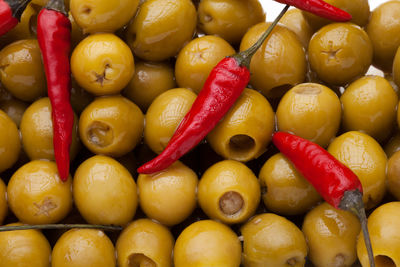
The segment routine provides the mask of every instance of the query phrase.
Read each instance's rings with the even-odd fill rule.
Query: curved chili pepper
[[[367,221],[362,196],[363,191],[361,183],[357,176],[347,167],[339,161],[323,148],[316,144],[310,141],[288,133],[280,132],[276,132],[273,136],[272,140],[275,145],[293,164],[296,168],[314,187],[324,199],[327,202],[336,208],[350,211],[357,216],[360,220],[371,267],[375,266],[370,239],[367,226]]]
[[[3,35],[15,27],[19,22],[22,14],[25,9],[30,1],[28,0],[24,0],[20,1],[16,0],[0,0],[0,36]]]
[[[150,174],[160,171],[168,167],[200,142],[214,127],[222,118],[235,102],[242,92],[250,80],[250,75],[249,66],[251,58],[269,35],[282,16],[289,9],[288,4],[267,30],[253,46],[246,50],[229,57],[225,58],[216,65],[212,70],[198,96],[189,111],[183,119],[172,137],[164,151],[155,158],[138,169],[138,173]]]
[[[69,154],[72,137],[72,133],[74,117],[73,110],[70,103],[71,76],[69,59],[71,32],[71,24],[66,13],[63,0],[50,0],[44,9],[42,9],[38,16],[37,35],[40,48],[42,53],[46,76],[47,80],[48,92],[52,107],[53,135],[54,154],[60,177],[63,181],[68,180],[70,159]]]
[[[274,0],[276,1],[285,4],[289,5],[294,6],[302,10],[312,13],[316,15],[330,20],[342,22],[349,21],[353,18],[351,15],[343,10],[329,4],[322,0]]]

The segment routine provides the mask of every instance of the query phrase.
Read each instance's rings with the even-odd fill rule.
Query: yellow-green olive
[[[391,155],[388,161],[387,172],[387,179],[386,183],[388,191],[398,200],[400,200],[400,152],[396,151],[392,156]]]
[[[212,166],[205,172],[200,180],[198,187],[198,198],[199,204],[202,209],[210,218],[218,220],[228,224],[239,223],[244,222],[254,214],[260,201],[260,185],[254,173],[244,164],[233,160],[226,160],[217,163]]]
[[[304,213],[320,201],[321,201],[321,197],[310,183],[299,173],[288,159],[280,153],[278,153],[267,160],[260,171],[259,178],[262,190],[262,196],[265,206],[270,210],[276,213],[284,215],[295,215]]]
[[[400,86],[400,45],[396,53],[393,64],[393,79],[395,83],[399,88]]]
[[[37,40],[32,39],[28,40],[22,40],[12,43],[4,48],[0,52],[0,78],[1,82],[12,95],[21,100],[31,102],[40,97],[44,96],[46,93],[46,79],[39,46]]]
[[[255,24],[265,21],[265,14],[259,1],[260,0],[248,0],[244,1],[240,0],[203,0],[199,2],[198,11],[198,25],[200,30],[207,34],[220,36],[231,44],[238,44],[248,29]]]
[[[140,107],[143,111],[147,110],[150,105],[157,96],[168,90],[176,87],[176,84],[174,76],[174,70],[170,64],[161,62],[137,62],[135,65],[135,73],[133,77],[127,86],[124,90],[124,95],[129,99]]]
[[[191,107],[196,98],[196,94],[189,90],[184,88],[175,88],[167,91],[158,96],[152,103],[149,108],[146,115],[146,123],[144,131],[144,138],[147,145],[156,153],[161,153],[167,145],[179,124]]]
[[[264,96],[276,98],[281,97],[285,92],[288,86],[292,86],[303,82],[305,78],[307,66],[304,48],[295,33],[283,26],[277,25],[274,29],[271,34],[263,44],[257,51],[252,58],[250,65],[251,79],[250,84],[256,89],[262,92]],[[259,23],[248,30],[241,41],[240,48],[241,51],[245,50],[252,46],[259,38],[264,31],[270,26],[270,23]]]
[[[231,159],[245,162],[258,157],[266,151],[267,146],[271,140],[274,127],[275,115],[269,102],[263,95],[252,89],[245,89],[239,98],[224,117],[207,136],[207,140],[213,149],[220,155],[227,159]]]
[[[345,131],[358,130],[366,133],[379,141],[383,141],[391,134],[392,130],[396,123],[396,114],[398,101],[398,97],[392,86],[390,84],[386,79],[378,76],[365,76],[355,81],[347,87],[340,99],[342,104],[343,114],[342,124]]]
[[[330,89],[324,85],[313,83],[304,83],[294,87],[286,93],[279,103],[277,110],[277,123],[279,131],[291,132],[303,138],[307,139],[316,143],[325,148],[335,136],[340,126],[341,114],[341,105],[338,96]]]
[[[198,94],[201,90],[210,72],[223,58],[234,54],[235,51],[231,45],[223,39],[219,37],[210,35],[206,35],[191,41],[180,51],[177,57],[175,68],[175,74],[177,83],[179,87],[188,88]]]
[[[303,234],[297,226],[285,218],[271,213],[263,213],[254,217],[240,228],[243,238],[243,263],[245,267],[261,267],[268,266],[281,267],[292,266],[299,267],[304,266],[308,248]]]
[[[0,177],[0,225],[2,225],[4,219],[6,218],[8,211],[7,199],[6,192],[7,191],[6,186],[2,179]]]
[[[202,220],[191,224],[183,230],[177,239],[174,250],[174,263],[176,267],[200,267],[207,266],[230,267],[239,267],[241,260],[241,247],[239,239],[231,229],[223,224],[215,221],[207,220]]]
[[[0,109],[4,111],[14,122],[17,126],[18,127],[19,127],[24,113],[28,106],[28,104],[27,103],[17,99],[10,99],[9,101],[1,102],[0,103]]]
[[[94,153],[107,155],[117,157],[122,156],[132,150],[139,142],[142,136],[144,124],[144,117],[140,109],[133,103],[129,100],[121,96],[108,96],[106,97],[100,97],[94,100],[91,104],[87,106],[81,114],[79,122],[79,133],[82,141],[85,146]]]
[[[387,143],[384,148],[386,154],[389,159],[395,152],[396,152],[400,150],[400,133],[398,130]]]
[[[134,74],[134,58],[130,49],[120,38],[113,34],[95,34],[87,37],[77,45],[72,54],[71,59],[71,70],[77,83],[86,90],[95,95],[106,95],[119,93],[129,82],[132,78]]]
[[[172,267],[172,252],[174,244],[174,240],[170,231],[165,227],[160,224],[147,219],[139,219],[128,225],[120,235],[116,244],[116,251],[118,266],[123,267],[143,266],[144,267]]]
[[[8,115],[4,111],[0,110],[0,173],[9,168],[13,166],[15,162],[17,162],[20,153],[21,147],[19,132],[16,125]]]
[[[357,131],[351,131],[345,133],[334,139],[328,148],[328,152],[348,167],[357,175],[361,182],[363,189],[363,199],[366,209],[370,209],[378,205],[381,201],[385,193],[386,172],[387,158],[385,153],[377,141],[368,135]]]
[[[365,74],[372,63],[373,50],[371,41],[365,31],[355,24],[349,23],[334,23],[323,27],[318,32],[314,34],[309,44],[308,50],[309,60],[311,67],[317,74],[320,79],[330,84],[339,85],[344,85]]]
[[[186,42],[190,41],[195,31],[196,25],[196,10],[193,4],[190,0],[147,0],[142,3],[136,16],[128,28],[126,35],[127,42],[136,55],[144,60],[157,61],[165,60],[176,55]]]
[[[310,40],[314,32],[300,9],[295,8],[287,11],[283,17],[281,18],[280,23],[282,24],[294,32],[297,36],[305,48],[307,48]]]
[[[127,24],[134,15],[139,4],[139,0],[119,0],[115,1],[103,0],[70,0],[70,11],[76,22],[83,30],[85,33],[108,32],[113,32]]]
[[[54,162],[41,160],[35,160],[24,165],[15,172],[8,183],[7,190],[8,203],[12,211],[17,217],[21,221],[28,224],[44,224],[55,223],[66,217],[72,208],[71,177],[65,182],[61,181],[58,172],[57,166]]]

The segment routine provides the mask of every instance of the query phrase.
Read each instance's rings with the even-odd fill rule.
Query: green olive
[[[0,110],[0,173],[13,166],[17,161],[20,154],[21,147],[21,143],[18,129],[16,125],[13,121],[4,111]]]
[[[282,24],[294,32],[298,37],[301,42],[305,48],[307,48],[310,40],[314,32],[300,9],[295,8],[287,11],[281,19],[280,22]]]
[[[4,111],[15,123],[19,128],[22,118],[22,117],[25,111],[28,107],[27,103],[17,99],[11,99],[9,100],[4,102],[0,102],[0,109]]]
[[[387,183],[386,181],[388,191],[398,200],[400,200],[400,152],[397,151],[390,157],[388,162],[387,169]]]
[[[395,55],[395,56],[393,64],[393,79],[395,83],[399,88],[400,86],[400,45]]]

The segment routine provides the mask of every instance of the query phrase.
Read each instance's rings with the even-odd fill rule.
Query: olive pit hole
[[[213,17],[211,15],[207,14],[204,16],[204,21],[207,23],[212,21],[213,19]]]
[[[374,261],[375,259],[375,263],[376,267],[396,267],[396,265],[393,260],[389,257],[384,255],[376,255]]]
[[[298,263],[298,259],[295,257],[291,257],[293,258],[288,259],[286,263],[290,266],[294,266]]]
[[[232,158],[237,160],[248,159],[249,157],[249,153],[251,153],[254,149],[256,145],[255,140],[251,137],[249,135],[239,134],[240,135],[235,135],[230,138],[228,146],[229,146],[229,153]]]
[[[220,211],[226,215],[234,215],[240,212],[244,205],[244,201],[242,197],[239,193],[232,191],[230,191],[225,193],[220,197],[219,202],[219,207]]]
[[[318,86],[310,84],[308,84],[306,85],[297,87],[293,90],[295,94],[310,95],[317,95],[321,93],[321,88]]]
[[[113,129],[107,124],[103,122],[97,121],[93,121],[89,126],[87,132],[87,140],[94,145],[102,148],[107,146],[113,143],[114,136],[113,135]]]
[[[346,259],[344,255],[340,253],[335,256],[333,266],[335,266],[339,267],[344,266],[345,262],[345,258]]]
[[[151,259],[145,255],[141,253],[132,253],[128,258],[128,266],[131,267],[157,267],[157,264]]]
[[[92,8],[86,5],[82,7],[82,12],[83,14],[88,15],[92,12]]]

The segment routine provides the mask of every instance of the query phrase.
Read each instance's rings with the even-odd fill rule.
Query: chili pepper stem
[[[286,5],[272,23],[269,27],[256,42],[249,48],[248,49],[236,54],[231,57],[235,58],[240,66],[244,66],[248,68],[249,69],[250,62],[252,57],[256,52],[258,49],[268,37],[271,33],[280,20],[287,11],[289,9],[290,5]]]
[[[0,226],[0,232],[8,231],[23,230],[39,230],[60,229],[72,229],[76,228],[83,229],[97,229],[107,231],[121,231],[123,228],[119,226],[103,225],[80,224],[44,224],[42,225],[28,225],[6,226]]]
[[[65,7],[64,0],[51,0],[46,4],[45,8],[48,9],[57,11],[62,13],[66,16],[68,17],[68,15]]]
[[[7,0],[6,1],[9,5],[12,10],[13,15],[19,22],[20,20],[21,16],[23,12],[24,11],[31,0],[12,1],[7,1]]]
[[[346,191],[344,194],[339,206],[340,209],[346,210],[351,212],[357,216],[360,220],[366,248],[368,253],[369,262],[371,267],[375,267],[373,252],[367,225],[367,219],[362,198],[362,193],[358,189],[351,191]]]

